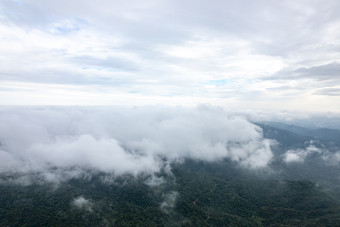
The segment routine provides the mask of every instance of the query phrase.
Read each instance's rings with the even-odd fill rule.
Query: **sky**
[[[162,104],[170,105],[193,106],[203,103],[234,109],[261,109],[316,112],[340,112],[340,2],[336,0],[265,1],[241,0],[235,1],[169,0],[121,1],[97,0],[48,1],[44,0],[0,0],[0,105],[128,105],[132,106]]]

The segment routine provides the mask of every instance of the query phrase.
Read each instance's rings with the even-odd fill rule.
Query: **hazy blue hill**
[[[275,140],[279,142],[279,150],[275,150],[281,153],[284,152],[288,149],[293,148],[300,148],[305,147],[305,143],[313,139],[313,137],[305,135],[303,135],[284,129],[278,128],[268,125],[258,123],[257,125],[259,125],[263,130],[263,136],[266,138]]]
[[[340,145],[340,130],[335,129],[323,128],[311,129],[294,125],[285,124],[280,122],[264,122],[261,124],[264,128],[265,127],[271,126],[277,129],[280,129],[288,131],[298,135],[307,136],[313,138],[315,138],[333,142],[336,144]]]
[[[274,127],[278,129],[282,129],[287,131],[292,132],[296,134],[303,135],[308,135],[308,133],[311,129],[308,128],[295,125],[287,124],[281,122],[277,122],[269,121],[267,122],[262,122],[263,125],[266,125]]]
[[[324,128],[322,128],[318,129],[310,130],[308,133],[308,135],[318,138],[326,140],[328,140],[336,142],[338,144],[340,144],[340,130]]]

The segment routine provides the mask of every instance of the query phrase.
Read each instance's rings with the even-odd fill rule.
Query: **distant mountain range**
[[[335,129],[323,128],[311,129],[295,125],[291,125],[279,122],[261,122],[260,124],[268,126],[271,126],[277,129],[280,129],[297,134],[298,135],[307,136],[319,139],[325,140],[332,141],[338,144],[340,144],[340,130]]]

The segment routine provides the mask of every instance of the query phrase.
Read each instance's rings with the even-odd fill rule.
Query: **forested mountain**
[[[105,173],[90,170],[81,178],[77,178],[57,183],[46,183],[38,181],[26,185],[15,181],[19,176],[2,175],[0,187],[0,226],[7,226],[229,226],[340,226],[339,165],[333,161],[338,148],[332,136],[316,139],[309,135],[298,134],[268,125],[258,124],[263,130],[265,138],[277,140],[277,144],[273,149],[274,155],[273,160],[267,168],[252,170],[227,159],[216,162],[210,162],[187,159],[171,165],[171,172],[160,172],[151,177],[147,175],[113,177]]]
[[[299,126],[286,124],[278,122],[265,122],[261,125],[271,126],[274,127],[278,129],[287,130],[285,131],[291,132],[298,135],[307,136],[328,141],[332,141],[340,145],[340,130],[335,129],[323,128],[307,128]]]

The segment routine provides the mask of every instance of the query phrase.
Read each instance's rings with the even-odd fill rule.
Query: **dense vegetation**
[[[151,179],[147,176],[141,176],[137,178],[126,176],[107,181],[103,173],[93,173],[91,178],[81,179],[73,179],[59,184],[37,183],[24,186],[4,180],[0,185],[0,226],[229,226],[340,226],[340,197],[337,192],[338,183],[334,180],[338,177],[338,166],[324,167],[318,166],[318,157],[310,157],[303,165],[285,165],[278,160],[274,161],[269,169],[260,171],[250,171],[230,161],[226,160],[216,163],[211,163],[187,160],[183,163],[172,165],[172,175],[161,173],[157,176],[165,181],[162,184],[151,186],[146,183]],[[280,143],[275,152],[281,155],[283,150],[303,146],[304,142],[311,138],[262,125],[266,137],[278,139]],[[86,206],[76,206],[74,200],[81,197],[87,200]]]
[[[130,226],[180,226],[223,226],[227,225],[238,226],[260,226],[297,225],[320,226],[324,225],[333,226],[340,225],[340,204],[332,193],[324,191],[313,183],[305,180],[291,181],[274,180],[252,175],[228,162],[222,162],[217,165],[189,161],[173,168],[174,176],[163,185],[151,187],[143,183],[145,179],[134,180],[130,178],[125,180],[124,184],[117,182],[112,184],[104,183],[99,174],[90,180],[72,180],[57,187],[50,185],[40,185],[22,186],[10,184],[1,184],[0,189],[0,226]],[[90,209],[81,209],[73,205],[72,201],[79,196],[83,196],[93,203]],[[161,207],[162,202],[166,199],[166,194],[174,191],[178,192],[175,207]]]

